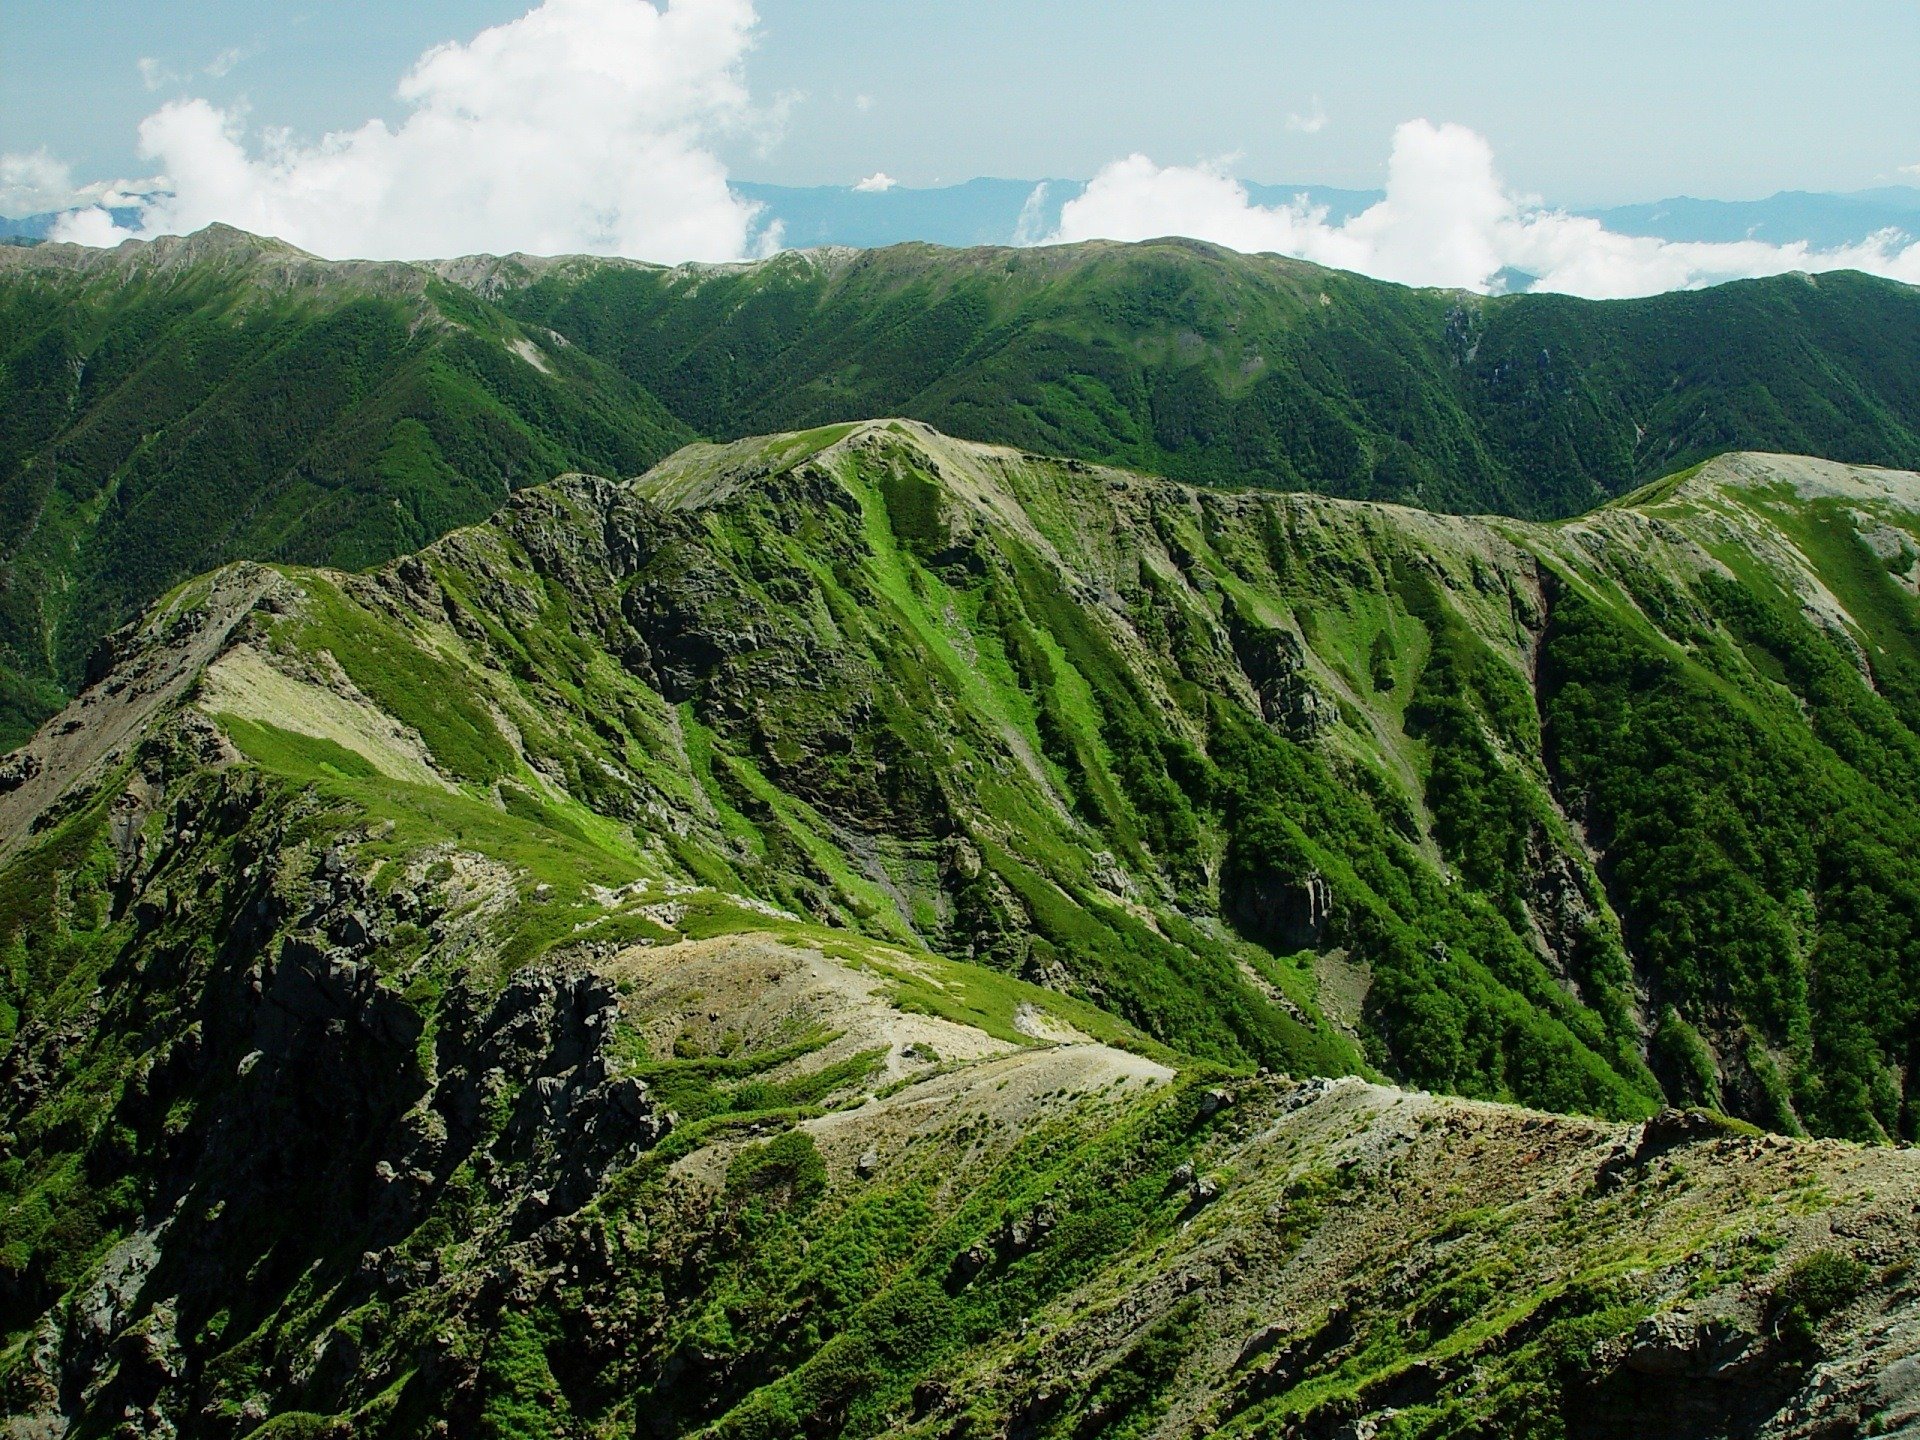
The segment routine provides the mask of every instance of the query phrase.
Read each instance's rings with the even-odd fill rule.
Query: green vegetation
[[[1920,913],[1909,857],[1917,853],[1915,736],[1890,693],[1869,689],[1834,639],[1760,590],[1708,582],[1704,596],[1724,620],[1727,638],[1684,636],[1705,648],[1708,666],[1688,663],[1665,637],[1651,636],[1572,587],[1557,598],[1542,655],[1542,712],[1555,776],[1609,857],[1610,888],[1636,959],[1662,999],[1679,1008],[1658,1039],[1693,1100],[1714,1098],[1713,1061],[1678,1017],[1727,1003],[1795,1061],[1792,1108],[1815,1129],[1862,1136],[1912,1135],[1915,1117],[1888,1069],[1910,1035],[1914,975],[1908,950]]]
[[[315,577],[305,587],[304,626],[280,638],[297,650],[325,650],[339,663],[349,679],[385,713],[418,732],[439,765],[451,775],[480,786],[515,772],[516,756],[476,697],[474,684],[426,646],[404,637],[347,602],[328,581]]]
[[[1869,1273],[1867,1267],[1855,1257],[1829,1250],[1813,1252],[1795,1264],[1772,1290],[1773,1319],[1779,1334],[1791,1344],[1804,1347],[1814,1344],[1821,1323],[1836,1311],[1855,1300],[1865,1287]]]
[[[234,557],[364,568],[485,517],[512,491],[573,469],[633,475],[696,433],[722,438],[878,415],[911,415],[957,434],[1227,486],[1253,485],[1537,517],[1573,514],[1713,454],[1740,447],[1920,467],[1920,302],[1911,288],[1858,275],[1782,277],[1642,300],[1594,304],[1555,296],[1461,297],[1180,241],[1013,251],[899,246],[849,262],[791,255],[687,284],[678,272],[612,262],[571,262],[534,273],[503,259],[454,281],[425,266],[322,263],[222,228],[127,259],[41,247],[0,252],[0,744],[18,742],[72,690],[95,643],[177,581]],[[886,499],[907,553],[934,515],[907,471]]]
[[[215,235],[197,264],[116,267],[8,266],[0,277],[0,675],[0,744],[16,743],[75,685],[96,642],[178,581],[235,557],[363,567],[419,547],[455,527],[485,518],[508,490],[575,468],[632,474],[676,447],[689,433],[632,383],[563,345],[542,353],[544,370],[505,348],[522,330],[476,297],[401,266],[343,267],[296,262],[294,281],[261,273],[279,258],[248,240],[222,250]]]
[[[1920,426],[1909,379],[1920,356],[1920,302],[1909,288],[1856,275],[1785,277],[1627,302],[1595,303],[1548,295],[1484,300],[1452,292],[1414,291],[1274,257],[1243,256],[1187,240],[1131,246],[1096,244],[1029,252],[898,246],[843,263],[790,255],[689,287],[668,271],[614,265],[574,267],[532,280],[512,275],[499,303],[518,317],[554,328],[645,387],[691,427],[717,438],[802,427],[859,415],[910,415],[959,436],[1100,460],[1207,484],[1258,485],[1533,516],[1572,514],[1724,449],[1749,448],[1920,466]]]
[[[1023,1005],[1108,1043],[1292,1073],[1376,1073],[1450,1092],[1625,1118],[1670,1102],[1724,1106],[1769,1127],[1872,1138],[1910,1136],[1915,1120],[1901,1065],[1914,1010],[1904,946],[1920,907],[1903,872],[1920,788],[1920,632],[1913,601],[1831,501],[1803,509],[1771,489],[1660,488],[1651,503],[1682,525],[1698,503],[1755,505],[1829,582],[1874,650],[1871,688],[1839,638],[1795,612],[1765,559],[1720,545],[1726,573],[1658,569],[1629,552],[1611,575],[1556,529],[1533,534],[1547,580],[1536,600],[1475,539],[1303,498],[1244,501],[1145,485],[1122,493],[1059,465],[994,459],[897,425],[687,453],[622,500],[592,482],[536,493],[489,528],[445,541],[420,567],[445,599],[414,615],[397,584],[291,572],[268,642],[284,664],[336,669],[381,717],[418,735],[453,790],[388,781],[367,756],[260,721],[228,721],[244,753],[391,831],[383,855],[443,842],[507,859],[538,893],[497,930],[509,969],[567,943],[757,930],[818,944],[885,978],[897,1004],[1023,1044]],[[689,1116],[807,1107],[810,1096],[765,1094],[740,1105],[688,1098]],[[1332,1020],[1321,955],[1358,972],[1359,994]],[[1033,527],[983,523],[963,495],[1000,493]],[[642,904],[648,885],[699,887],[665,922]],[[605,535],[624,561],[577,549],[580,534]],[[916,950],[990,968],[939,973]],[[748,481],[673,510],[729,473]]]
[[[904,424],[692,449],[629,487],[576,478],[363,577],[284,567],[178,702],[42,806],[31,784],[0,795],[0,1398],[79,1433],[161,1421],[218,1435],[1573,1434],[1594,1417],[1657,1429],[1627,1356],[1704,1335],[1786,1397],[1822,1350],[1856,1356],[1863,1317],[1912,1302],[1901,1267],[1877,1259],[1920,1185],[1910,1154],[1789,1142],[1698,1108],[1642,1130],[1662,1105],[1717,1106],[1777,1130],[1910,1137],[1920,606],[1902,586],[1914,511],[1816,477],[1845,503],[1800,502],[1784,478],[1717,465],[1571,527],[1444,520],[1305,496],[1222,494],[982,451]],[[101,697],[208,622],[211,583],[191,585],[118,647]],[[1583,1114],[1573,1120],[1367,1084],[1363,1076]]]

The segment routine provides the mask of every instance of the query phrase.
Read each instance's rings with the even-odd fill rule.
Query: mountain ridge
[[[1691,1030],[1657,1036],[1646,974],[1630,985],[1606,967],[1625,963],[1618,928],[1637,906],[1608,876],[1607,828],[1573,812],[1584,785],[1554,752],[1554,715],[1544,707],[1538,721],[1511,709],[1522,690],[1551,684],[1555,594],[1617,608],[1623,636],[1642,626],[1665,647],[1677,618],[1648,608],[1662,584],[1715,595],[1714,586],[1738,584],[1792,603],[1810,639],[1856,672],[1856,684],[1895,686],[1904,662],[1881,646],[1896,634],[1858,586],[1878,582],[1832,568],[1833,555],[1809,540],[1788,538],[1767,498],[1790,488],[1795,505],[1843,507],[1836,514],[1894,561],[1909,556],[1907,576],[1886,584],[1910,585],[1916,488],[1912,476],[1795,459],[1736,455],[1642,498],[1545,529],[1499,518],[1481,520],[1308,496],[1235,495],[940,437],[916,422],[874,422],[727,446],[693,446],[621,486],[589,477],[567,479],[518,497],[500,521],[456,533],[372,579],[315,574],[327,614],[342,601],[372,618],[397,604],[459,613],[473,602],[452,597],[500,592],[503,576],[544,574],[578,608],[566,627],[578,639],[622,657],[618,661],[673,705],[695,708],[746,767],[734,783],[787,791],[802,809],[782,812],[777,827],[795,827],[802,844],[860,851],[865,869],[830,883],[824,896],[815,880],[761,897],[794,909],[793,893],[813,894],[800,905],[859,929],[878,904],[878,933],[963,951],[1011,943],[1036,975],[1051,973],[1069,987],[1124,994],[1138,984],[1158,985],[1129,947],[1142,944],[1165,963],[1166,937],[1123,939],[1125,906],[1145,903],[1161,928],[1199,914],[1283,944],[1293,935],[1318,938],[1328,918],[1317,910],[1357,904],[1347,923],[1368,945],[1384,944],[1374,887],[1400,884],[1379,873],[1341,902],[1330,855],[1290,862],[1296,878],[1277,881],[1235,855],[1260,801],[1207,798],[1239,781],[1182,779],[1191,795],[1152,774],[1157,766],[1206,767],[1241,722],[1196,704],[1196,682],[1219,695],[1231,713],[1256,717],[1296,753],[1333,767],[1292,783],[1357,785],[1384,816],[1346,863],[1375,865],[1412,843],[1393,866],[1506,894],[1509,918],[1436,921],[1451,903],[1432,895],[1392,903],[1435,906],[1436,924],[1463,925],[1508,968],[1492,988],[1553,1015],[1557,985],[1576,999],[1555,1042],[1582,1056],[1591,1089],[1584,1104],[1644,1106],[1658,1092],[1639,1057],[1686,1052]],[[398,651],[459,688],[481,682],[452,732],[445,717],[400,723],[419,733],[407,744],[413,770],[395,769],[392,749],[365,750],[363,738],[392,720],[329,722],[321,728],[285,712],[284,680],[260,690],[262,670],[272,671],[273,648],[250,647],[258,659],[219,691],[247,721],[363,748],[361,760],[396,780],[438,774],[438,784],[459,787],[536,760],[542,784],[609,801],[623,786],[639,786],[622,807],[685,807],[686,774],[594,781],[563,727],[515,761],[516,742],[501,751],[478,716],[494,712],[514,735],[545,729],[566,712],[578,713],[577,678],[555,669],[561,649],[542,661],[511,660],[529,640],[511,641],[464,620],[455,652],[485,671],[446,670],[432,648],[416,652],[417,639]],[[1120,905],[1090,949],[1059,950],[1062,930],[1043,949],[1057,959],[1030,956],[1021,935],[1038,903],[1021,849],[1040,846],[1048,887],[1063,886],[1081,905]],[[1242,530],[1284,526],[1318,572],[1299,594],[1248,591],[1213,549]],[[1740,1026],[1712,1041],[1701,1096],[1741,1092],[1740,1109],[1794,1125],[1782,1075],[1813,1064],[1807,1055],[1768,1082],[1758,1049],[1743,1059]],[[1284,1003],[1259,998],[1259,986],[1230,1003],[1245,1008],[1241,1044],[1285,1064],[1287,1045],[1340,1046],[1339,1027],[1291,994]],[[1732,683],[1748,723],[1774,725],[1777,661],[1720,654],[1703,696]],[[60,791],[71,779],[39,752],[82,723],[95,691],[30,747],[22,784],[0,800],[0,815]],[[1013,785],[999,814],[954,787],[960,773],[930,764],[929,755],[975,752]],[[1211,957],[1185,984],[1225,985],[1227,995],[1248,986],[1246,959],[1233,946],[1187,930],[1183,945]],[[988,910],[961,921],[953,845],[994,853]],[[853,529],[810,542],[845,557],[832,563],[877,567],[872,581],[771,557],[820,522]],[[678,755],[687,720],[631,718],[646,742],[623,738],[594,765],[630,767],[649,745]],[[337,671],[290,671],[312,714],[335,713],[327,687],[343,683],[349,704],[377,717],[384,705]],[[1329,615],[1387,605],[1387,626],[1334,641],[1321,629]],[[1465,688],[1429,695],[1434,654],[1451,646],[1468,669]],[[1641,923],[1671,923],[1685,899],[1644,878]],[[375,659],[399,639],[356,641],[358,665],[404,697],[405,682]],[[1869,1131],[1906,1125],[1907,1106],[1896,1094],[1857,1114]],[[1108,854],[1102,870],[1049,849],[1048,832]],[[944,668],[921,715],[904,710],[892,687],[927,685]],[[1432,966],[1408,956],[1410,999],[1433,984]],[[1224,753],[1250,765],[1270,741],[1234,738]],[[1146,752],[1129,759],[1113,726],[1142,727]],[[421,736],[438,733],[464,757],[450,771]],[[1137,1024],[1152,1012],[1145,990],[1116,1003]],[[1086,711],[1032,688],[1048,672]],[[499,688],[506,673],[520,667],[534,688],[523,697]],[[1858,823],[1880,829],[1893,822],[1862,797]],[[1474,852],[1506,826],[1503,860]],[[1758,623],[1738,610],[1713,616],[1715,628]],[[1166,626],[1193,628],[1194,639],[1148,639]],[[1705,1023],[1712,1011],[1686,1009],[1675,1026]],[[1339,578],[1351,553],[1371,578]],[[1142,585],[1167,619],[1141,611]],[[873,620],[853,621],[849,603],[873,611]],[[1602,1013],[1611,1041],[1587,1028]],[[1055,608],[1065,602],[1085,612],[1081,621]],[[1418,642],[1403,658],[1381,648]],[[1277,1037],[1304,1022],[1308,1030],[1290,1041]],[[1016,624],[1004,608],[1017,605],[1029,618]],[[983,619],[960,619],[984,598]],[[948,595],[942,613],[919,608]],[[909,663],[903,639],[926,657]],[[308,608],[295,594],[276,607]],[[529,695],[553,713],[524,709]],[[1306,971],[1287,984],[1321,982]],[[835,749],[852,739],[855,749],[841,759]],[[1049,596],[1046,574],[1065,587]],[[793,609],[816,585],[828,588]]]
[[[746,181],[733,182],[734,193],[763,207],[755,233],[765,238],[777,225],[782,242],[795,245],[846,244],[870,247],[914,241],[951,245],[1006,244],[1039,238],[1057,231],[1062,207],[1085,187],[1075,180],[1012,180],[983,177],[951,186],[894,186],[882,191],[861,191],[849,186],[795,186]],[[1920,189],[1895,185],[1848,192],[1783,191],[1755,200],[1706,200],[1685,196],[1608,206],[1560,207],[1602,222],[1609,230],[1679,243],[1760,239],[1781,245],[1801,241],[1818,248],[1863,243],[1884,228],[1911,230],[1920,211]],[[1325,208],[1329,222],[1338,225],[1385,197],[1379,190],[1243,181],[1252,203],[1286,206],[1303,196],[1313,205]],[[44,212],[10,220],[0,216],[0,237],[44,241],[67,212]],[[138,208],[120,207],[110,212],[115,224],[132,229],[141,221]]]
[[[93,641],[188,575],[229,557],[373,565],[488,513],[509,490],[573,468],[635,474],[696,434],[721,439],[878,414],[909,414],[955,434],[1209,483],[1313,490],[1455,510],[1569,515],[1723,449],[1761,449],[1920,466],[1920,302],[1905,288],[1852,275],[1761,281],[1651,301],[1607,304],[1415,291],[1185,242],[960,252],[927,247],[788,255],[748,266],[670,269],[590,258],[475,257],[426,265],[317,261],[221,230],[122,253],[41,246],[0,256],[0,301],[9,321],[0,463],[7,529],[0,525],[0,736],[18,740],[76,684]]]
[[[0,767],[0,1395],[9,1414],[59,1434],[125,1426],[199,1436],[1072,1434],[1633,1433],[1801,1439],[1914,1424],[1920,1316],[1908,1245],[1920,1182],[1913,1149],[1765,1135],[1736,1118],[1909,1142],[1914,997],[1903,964],[1919,720],[1904,659],[1920,631],[1920,476],[1769,455],[1729,456],[1581,519],[1545,525],[1306,495],[1222,491],[956,440],[902,419],[683,449],[632,481],[570,475],[367,575],[241,562],[178,587],[106,647],[89,687]],[[1675,815],[1694,868],[1635,842],[1650,809]],[[1631,746],[1742,726],[1650,765]]]

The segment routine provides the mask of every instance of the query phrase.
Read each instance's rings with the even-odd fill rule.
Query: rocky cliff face
[[[181,589],[105,651],[93,685],[0,771],[0,1145],[0,1381],[14,1434],[1266,1434],[1637,1433],[1828,1436],[1913,1423],[1920,1333],[1908,1264],[1920,1184],[1910,1151],[1795,1139],[1710,1112],[1879,1140],[1911,1135],[1908,904],[1915,476],[1741,456],[1564,527],[1459,519],[1296,496],[1236,496],[956,442],[900,422],[688,450],[632,484],[576,476],[520,495],[498,519],[369,576],[238,566]]]

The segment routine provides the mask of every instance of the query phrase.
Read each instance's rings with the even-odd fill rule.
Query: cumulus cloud
[[[151,182],[129,186],[122,183],[75,185],[70,166],[43,148],[34,152],[0,154],[0,214],[12,218],[82,207],[100,207],[103,217],[108,207],[133,207],[143,202]]]
[[[752,106],[741,71],[758,19],[749,0],[547,0],[518,19],[424,53],[397,88],[408,113],[396,126],[377,119],[306,145],[275,129],[249,131],[245,114],[195,97],[168,103],[141,123],[140,152],[163,168],[167,193],[152,198],[133,229],[104,228],[98,211],[72,217],[58,236],[91,242],[191,231],[220,220],[334,257],[409,258],[479,251],[598,252],[669,261],[738,258],[778,239],[755,231],[756,207],[734,196],[713,145],[725,135],[757,133],[766,121]]]
[[[111,247],[124,241],[129,235],[117,225],[111,213],[105,208],[96,206],[81,209],[62,217],[55,227],[55,238],[72,243],[101,247]]]
[[[13,217],[63,208],[73,203],[75,192],[70,167],[42,149],[31,153],[0,155],[0,215]]]
[[[1026,246],[1044,243],[1047,232],[1046,214],[1051,186],[1045,181],[1036,184],[1025,200],[1016,222],[1012,243],[1017,246]]]
[[[1610,232],[1595,220],[1543,208],[1508,191],[1498,175],[1491,147],[1483,137],[1463,126],[1414,120],[1396,129],[1384,200],[1339,225],[1303,198],[1279,207],[1253,204],[1243,186],[1218,166],[1161,166],[1139,153],[1110,164],[1064,210],[1051,242],[1099,238],[1131,240],[1183,234],[1250,252],[1275,252],[1408,284],[1495,291],[1513,270],[1536,277],[1535,288],[1602,298],[1642,295],[1767,274],[1849,268],[1920,283],[1920,241],[1889,231],[1858,245],[1819,251],[1805,243],[1677,243]]]
[[[882,193],[896,187],[899,182],[882,171],[869,176],[857,182],[852,188],[856,193]]]

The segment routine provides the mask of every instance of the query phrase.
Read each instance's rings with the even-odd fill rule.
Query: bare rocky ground
[[[1045,1306],[920,1390],[907,1432],[953,1433],[962,1416],[994,1433],[1029,1434],[1068,1414],[1100,1434],[1099,1384],[1162,1327],[1181,1328],[1182,1357],[1143,1433],[1170,1436],[1219,1432],[1359,1436],[1424,1430],[1437,1414],[1473,1415],[1488,1388],[1511,1383],[1562,1316],[1590,1304],[1596,1290],[1637,1319],[1557,1357],[1583,1372],[1566,1406],[1566,1434],[1809,1437],[1920,1433],[1920,1153],[1761,1135],[1699,1112],[1671,1112],[1630,1127],[1341,1080],[1262,1078],[1210,1087],[1200,1101],[1206,1136],[1172,1176],[1186,1203],[1173,1230]],[[835,1191],[858,1193],[941,1152],[956,1193],[1049,1118],[1079,1106],[1110,1106],[1173,1077],[1154,1062],[1086,1041],[1013,1048],[888,1009],[865,977],[819,954],[751,941],[725,941],[624,955],[609,973],[654,982],[623,1000],[653,1036],[712,1031],[712,1013],[770,1036],[798,1023],[832,1024],[843,1037],[804,1065],[883,1043],[893,1088],[808,1123]],[[1842,1256],[1855,1283],[1817,1323],[1818,1341],[1794,1333],[1787,1277]],[[688,1179],[718,1189],[733,1150],[725,1145],[678,1162]],[[914,1048],[928,1045],[949,1063],[914,1064]]]
[[[1641,1125],[1619,1125],[1343,1080],[1263,1076],[1204,1087],[1191,1111],[1198,1140],[1166,1181],[1177,1215],[1090,1276],[937,1370],[886,1428],[924,1434],[1106,1433],[1106,1421],[1152,1435],[1474,1433],[1491,1397],[1559,1371],[1565,1434],[1809,1437],[1920,1432],[1920,1152],[1767,1136],[1702,1112],[1668,1111]],[[1177,1079],[1160,1063],[1079,1036],[1052,1018],[1049,1037],[1018,1046],[890,1003],[888,987],[855,961],[757,935],[631,949],[597,967],[621,988],[621,1015],[655,1051],[767,1050],[796,1035],[830,1033],[834,1039],[769,1076],[797,1077],[863,1053],[880,1057],[867,1082],[828,1098],[828,1113],[802,1123],[826,1165],[828,1214],[936,1171],[936,1211],[957,1213],[973,1188],[990,1186],[1027,1138],[1074,1117],[1121,1116]],[[1063,1182],[959,1256],[947,1283],[964,1289],[1043,1250],[1083,1201]],[[697,1149],[676,1161],[667,1229],[698,1231],[725,1201],[731,1166],[764,1139],[751,1131]],[[1146,1410],[1125,1405],[1110,1382],[1159,1337],[1178,1332],[1178,1356]],[[1793,1313],[1796,1277],[1838,1263],[1848,1282],[1809,1318]]]
[[[1342,1080],[1264,1076],[1203,1086],[1189,1105],[1191,1146],[1165,1176],[1171,1210],[1092,1274],[926,1376],[883,1428],[909,1434],[1379,1435],[1507,1432],[1537,1384],[1540,1434],[1792,1437],[1920,1433],[1920,1152],[1766,1136],[1703,1112],[1668,1111],[1641,1125],[1620,1125]],[[766,1050],[795,1035],[828,1032],[834,1039],[769,1076],[797,1077],[863,1053],[881,1057],[866,1082],[827,1098],[828,1112],[802,1124],[826,1166],[822,1216],[843,1215],[895,1187],[928,1191],[937,1218],[963,1214],[969,1195],[994,1186],[1033,1136],[1058,1125],[1118,1125],[1179,1083],[1166,1066],[1063,1030],[1021,1046],[896,1006],[868,968],[809,947],[747,936],[628,950],[599,967],[621,987],[621,1015],[655,1051]],[[1031,1190],[954,1263],[944,1282],[962,1295],[1045,1255],[1100,1186],[1133,1180],[1125,1168]],[[722,1137],[677,1159],[654,1236],[699,1236],[726,1205],[732,1168],[772,1131]],[[1170,1335],[1178,1341],[1147,1405],[1116,1382]],[[1798,1277],[1837,1265],[1847,1282],[1806,1315],[1794,1311]]]

